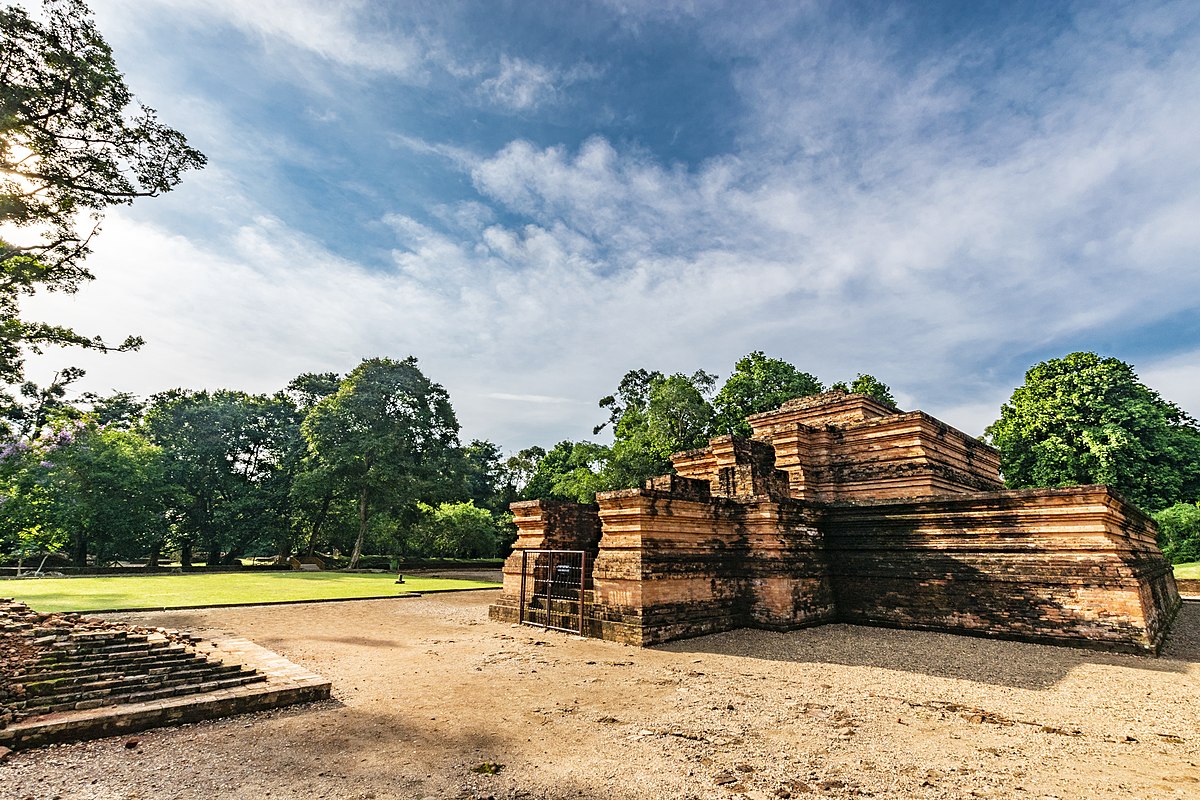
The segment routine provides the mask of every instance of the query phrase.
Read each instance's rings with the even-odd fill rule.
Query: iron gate
[[[590,589],[591,578],[586,551],[540,550],[522,550],[522,562],[519,622],[551,629],[584,634],[586,592]]]

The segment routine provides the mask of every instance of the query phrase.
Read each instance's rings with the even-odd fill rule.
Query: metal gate
[[[523,550],[519,618],[520,623],[585,635],[585,610],[586,594],[591,588],[591,577],[586,551],[540,550]]]

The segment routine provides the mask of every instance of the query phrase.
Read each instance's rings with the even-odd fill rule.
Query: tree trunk
[[[305,556],[312,557],[315,553],[320,530],[327,516],[332,499],[332,492],[327,492],[323,498],[321,507],[313,523],[312,529]]]
[[[87,567],[87,537],[82,531],[78,531],[73,535],[72,550],[72,559],[76,567],[81,568]]]
[[[359,527],[355,544],[349,565],[349,569],[355,569],[360,559],[367,529],[369,521],[368,504],[369,495],[368,491],[365,487],[359,492],[358,505]]]
[[[185,572],[192,570],[192,544],[191,540],[187,540],[181,543],[181,570]]]
[[[149,554],[146,565],[146,569],[150,570],[158,568],[160,562],[162,543],[156,543],[152,548]]]

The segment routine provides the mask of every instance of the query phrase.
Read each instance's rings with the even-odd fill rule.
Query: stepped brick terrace
[[[190,634],[162,629],[144,629],[72,614],[41,614],[16,601],[0,599],[0,747],[10,749],[132,732],[161,725],[192,721],[328,698],[330,683],[243,639],[205,640]]]
[[[751,438],[717,437],[706,447],[672,456],[676,474],[650,480],[641,488],[602,493],[594,506],[547,500],[513,504],[519,538],[505,566],[504,596],[490,609],[495,620],[535,622],[625,643],[648,645],[742,627],[787,630],[834,621],[958,633],[1156,654],[1181,603],[1170,566],[1157,548],[1153,521],[1106,486],[1004,491],[995,449],[919,411],[901,413],[866,396],[835,392],[791,401],[776,411],[750,416]],[[562,560],[567,552],[577,554],[577,563]]]

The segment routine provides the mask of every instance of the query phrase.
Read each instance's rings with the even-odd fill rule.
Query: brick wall
[[[674,455],[676,474],[650,480],[641,488],[599,494],[598,507],[546,502],[513,505],[520,537],[505,570],[505,595],[492,609],[493,618],[516,620],[522,548],[586,549],[594,555],[591,635],[641,645],[742,627],[785,630],[835,620],[1156,653],[1181,602],[1168,564],[1156,547],[1153,522],[1105,486],[1001,492],[996,451],[921,412],[902,413],[861,395],[830,394],[789,402],[777,411],[750,417],[756,438],[716,437],[707,447]]]

